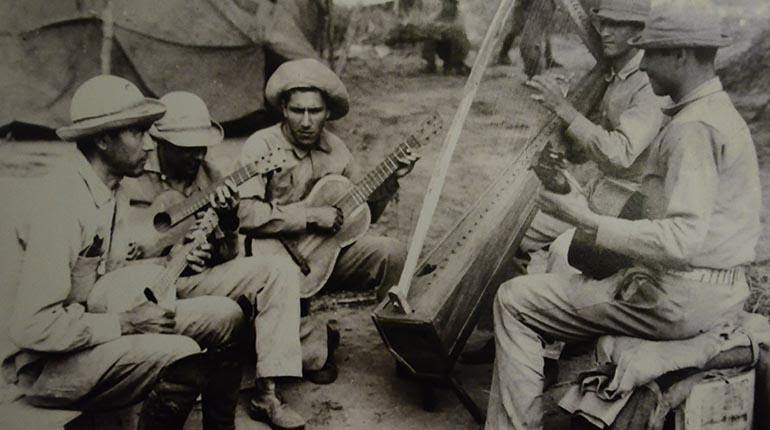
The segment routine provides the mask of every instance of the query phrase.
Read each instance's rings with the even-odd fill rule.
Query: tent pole
[[[102,74],[111,74],[111,55],[114,32],[114,22],[112,12],[112,1],[110,0],[107,3],[105,8],[102,13],[102,30],[103,34],[102,47],[100,55],[100,69]]]

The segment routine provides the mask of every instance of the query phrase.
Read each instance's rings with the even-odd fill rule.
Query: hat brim
[[[169,142],[178,147],[210,147],[220,144],[224,138],[224,134],[222,126],[215,121],[211,121],[211,126],[207,128],[188,129],[180,130],[160,130],[155,126],[151,127],[149,133],[153,136]]]
[[[138,105],[119,112],[81,121],[71,125],[56,129],[57,136],[66,141],[74,141],[86,137],[102,133],[106,131],[123,128],[140,124],[151,123],[159,119],[164,115],[166,108],[164,104],[155,99],[150,98],[146,98]]]
[[[617,22],[630,22],[642,24],[646,22],[647,17],[643,15],[638,14],[634,14],[627,12],[622,11],[618,11],[607,9],[601,10],[597,8],[592,8],[591,11],[593,16]]]
[[[681,48],[691,48],[704,47],[719,48],[731,45],[733,41],[731,37],[723,34],[717,36],[705,38],[700,38],[688,37],[684,35],[680,37],[660,37],[656,38],[650,37],[646,37],[643,33],[630,39],[627,43],[628,45],[642,49],[658,49]]]

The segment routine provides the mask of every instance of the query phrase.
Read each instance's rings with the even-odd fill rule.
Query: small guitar
[[[261,248],[262,252],[269,253],[281,252],[278,248],[284,247],[301,268],[300,283],[300,294],[302,298],[310,297],[321,289],[328,279],[341,249],[352,244],[367,232],[371,221],[371,213],[366,202],[372,193],[392,174],[400,167],[398,157],[404,156],[407,150],[417,150],[422,144],[438,136],[444,124],[435,112],[423,125],[416,136],[410,136],[360,181],[355,185],[346,177],[339,175],[328,175],[320,179],[302,201],[307,207],[336,206],[342,211],[344,218],[343,224],[338,232],[333,235],[308,232],[298,235],[280,237],[280,243],[274,240],[260,238],[254,246]]]
[[[186,197],[180,192],[172,189],[164,192],[153,199],[153,203],[149,207],[122,206],[126,203],[121,201],[119,209],[126,211],[125,222],[116,226],[113,248],[116,254],[115,261],[121,262],[132,259],[129,255],[133,242],[144,258],[162,255],[163,251],[181,242],[195,219],[192,215],[210,204],[209,196],[218,186],[223,185],[226,180],[231,179],[236,186],[257,175],[262,175],[281,168],[286,162],[283,154],[271,153],[246,165],[218,181],[209,188]]]
[[[176,291],[175,284],[180,275],[187,266],[187,256],[197,247],[208,240],[208,236],[214,231],[218,222],[218,217],[213,209],[209,208],[200,221],[200,228],[195,232],[193,240],[180,247],[165,267],[157,264],[137,264],[121,268],[107,273],[97,281],[87,299],[88,312],[105,313],[117,313],[126,311],[148,300],[154,300],[161,306],[168,309],[173,309],[176,298]]]
[[[627,256],[600,247],[595,244],[592,236],[578,228],[575,233],[569,247],[568,256],[568,263],[587,276],[597,279],[602,279],[608,277],[622,269],[631,266],[632,260]],[[592,201],[612,202],[604,207],[591,207],[596,213],[632,220],[641,219],[643,215],[644,197],[640,192],[631,190],[612,181],[599,181],[592,193]],[[567,194],[572,189],[565,175],[566,164],[564,155],[552,149],[549,141],[543,149],[531,167],[547,190],[560,194]]]

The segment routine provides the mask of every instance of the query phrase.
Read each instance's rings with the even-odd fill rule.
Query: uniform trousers
[[[572,341],[592,339],[605,334],[624,335],[648,339],[669,340],[688,338],[707,330],[738,312],[748,295],[748,287],[742,271],[733,283],[713,283],[697,281],[668,272],[659,272],[641,267],[632,267],[602,280],[594,280],[579,274],[545,274],[517,277],[501,285],[493,305],[496,352],[486,423],[486,430],[522,429],[542,429],[543,399],[544,342],[553,340]]]

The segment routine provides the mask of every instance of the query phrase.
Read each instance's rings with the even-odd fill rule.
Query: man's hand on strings
[[[418,151],[414,151],[407,147],[403,152],[403,154],[397,153],[396,158],[400,166],[395,172],[396,178],[401,178],[405,176],[411,172],[416,162],[421,156]]]
[[[551,76],[539,75],[526,82],[525,85],[535,90],[538,93],[530,95],[531,98],[556,114],[569,125],[579,114],[579,113],[566,98],[566,92],[557,81],[557,78]]]
[[[210,194],[209,199],[211,206],[218,212],[229,212],[237,209],[239,205],[239,194],[238,189],[232,179],[227,179],[224,184],[219,186]]]
[[[194,248],[187,256],[188,267],[196,273],[201,273],[207,268],[212,256],[212,245],[207,241],[202,241],[199,245]],[[198,212],[196,215],[196,219],[185,237],[186,241],[192,241],[199,235],[204,235],[205,231],[201,225],[205,212]]]
[[[537,203],[541,210],[562,220],[592,232],[596,230],[598,224],[596,219],[597,215],[590,209],[587,197],[581,186],[575,178],[568,172],[563,172],[569,183],[570,187],[570,192],[566,194],[562,194],[554,193],[542,188],[537,197]]]

